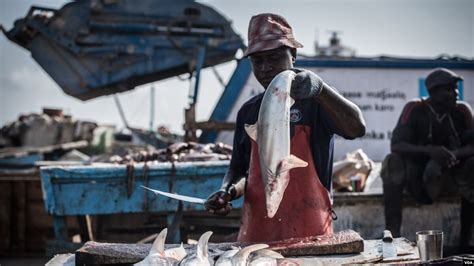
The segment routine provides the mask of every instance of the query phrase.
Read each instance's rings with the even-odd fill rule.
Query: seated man
[[[386,228],[392,231],[394,236],[400,236],[402,209],[402,193],[404,189],[415,197],[419,203],[430,204],[442,194],[460,194],[462,198],[461,215],[461,247],[467,247],[471,233],[474,209],[474,128],[471,107],[466,102],[457,101],[458,93],[457,83],[463,78],[448,69],[439,68],[432,71],[427,77],[425,82],[429,95],[427,99],[414,100],[407,103],[394,130],[391,142],[391,153],[384,160],[381,174],[383,181]]]

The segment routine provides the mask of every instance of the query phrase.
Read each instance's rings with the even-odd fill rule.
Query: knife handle
[[[388,230],[384,230],[383,233],[383,239],[382,237],[383,242],[389,242],[389,243],[393,241],[393,238],[391,232]]]

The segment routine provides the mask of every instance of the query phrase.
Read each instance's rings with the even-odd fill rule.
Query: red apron
[[[296,126],[294,135],[290,145],[292,154],[307,162],[309,166],[302,168],[295,168],[290,171],[290,181],[286,189],[282,200],[277,212],[273,218],[268,218],[266,209],[264,188],[260,170],[257,143],[252,140],[249,174],[242,213],[242,224],[239,232],[238,241],[243,242],[256,242],[280,240],[290,238],[332,234],[332,207],[329,192],[321,183],[315,169],[309,143],[310,131],[309,126]]]

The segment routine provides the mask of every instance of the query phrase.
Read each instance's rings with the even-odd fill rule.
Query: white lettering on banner
[[[379,98],[383,101],[385,101],[387,99],[400,99],[405,100],[406,98],[406,96],[404,92],[400,91],[396,91],[392,92],[387,89],[383,89],[380,91],[370,91],[366,94],[368,98]]]
[[[404,105],[407,101],[407,94],[399,89],[393,89],[386,87],[380,89],[368,88],[365,90],[359,89],[355,91],[341,90],[342,95],[358,105],[363,113],[367,123],[367,127],[366,134],[362,137],[350,142],[340,137],[336,137],[336,156],[342,154],[337,152],[343,146],[345,152],[351,152],[346,147],[353,147],[358,144],[373,160],[382,160],[385,154],[389,153],[389,146],[393,128]]]

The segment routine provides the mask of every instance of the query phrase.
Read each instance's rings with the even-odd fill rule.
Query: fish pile
[[[296,74],[291,69],[280,73],[273,79],[266,90],[262,100],[256,124],[252,125],[245,125],[245,129],[250,138],[257,142],[258,146],[259,158],[261,174],[265,190],[267,215],[270,219],[276,214],[290,179],[289,171],[294,168],[301,167],[306,167],[308,163],[295,156],[290,153],[290,109],[294,102],[290,95],[291,84]]]
[[[154,241],[148,255],[141,261],[133,265],[142,266],[149,265],[172,266],[176,265],[185,266],[209,266],[213,265],[220,266],[235,266],[258,265],[266,265],[270,266],[275,265],[299,265],[291,260],[287,260],[279,253],[268,249],[268,244],[254,244],[242,248],[234,246],[227,250],[219,252],[217,255],[215,251],[211,253],[208,247],[208,243],[212,233],[211,231],[205,232],[199,239],[195,251],[189,252],[182,246],[175,248],[165,249],[165,242],[167,234],[167,229],[165,228],[160,233]]]
[[[44,109],[44,113],[40,114],[34,113],[22,115],[15,121],[6,124],[0,128],[0,148],[11,147],[41,147],[83,140],[92,141],[94,131],[98,126],[96,123],[87,121],[73,120],[71,116],[66,115],[60,110],[48,109]]]
[[[127,164],[135,162],[148,162],[152,161],[163,162],[188,162],[207,161],[230,160],[232,153],[232,146],[220,142],[218,143],[214,143],[202,144],[194,142],[180,142],[169,145],[167,148],[150,151],[141,151],[126,155],[122,157],[120,156],[111,156],[108,162],[122,164]]]

